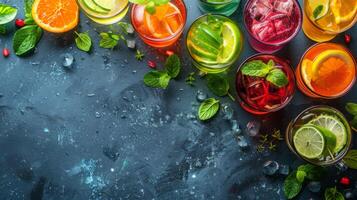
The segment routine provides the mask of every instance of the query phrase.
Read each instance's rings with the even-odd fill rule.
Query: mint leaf
[[[16,31],[13,40],[13,48],[17,56],[22,56],[32,51],[36,46],[42,35],[42,29],[36,25],[29,25],[31,26],[26,26]]]
[[[106,33],[100,33],[100,36],[101,38],[99,46],[103,48],[109,49],[113,49],[114,47],[118,45],[118,42],[120,38],[115,35],[116,34]]]
[[[230,87],[227,79],[222,77],[222,76],[215,74],[208,74],[207,77],[207,86],[211,92],[218,96],[223,97],[221,96],[225,96],[228,94]]]
[[[310,180],[315,181],[320,180],[325,172],[325,169],[319,166],[315,166],[310,164],[305,164],[307,165],[302,165],[298,167],[298,171],[303,171],[307,174],[306,175],[305,179],[306,178]]]
[[[146,6],[145,9],[148,13],[152,15],[155,14],[156,10],[154,1],[150,1]]]
[[[4,25],[0,25],[0,34],[5,34],[6,32],[6,26]]]
[[[296,179],[301,183],[303,183],[305,179],[305,178],[307,175],[305,171],[298,170],[296,174]]]
[[[8,5],[2,4],[0,4],[0,25],[6,24],[10,22],[15,19],[15,18],[17,14],[17,9]]]
[[[357,169],[357,150],[350,150],[347,154],[343,159],[344,163],[350,168],[353,169]]]
[[[357,104],[355,103],[347,103],[345,107],[345,108],[347,111],[348,112],[353,115],[357,115]]]
[[[181,64],[180,59],[176,54],[169,56],[166,61],[165,65],[165,69],[170,77],[172,78],[176,78],[179,74],[181,69]]]
[[[337,191],[336,187],[332,188],[328,188],[326,189],[324,194],[325,198],[325,200],[343,200],[345,199],[343,195],[338,191]]]
[[[272,67],[264,63],[263,61],[259,60],[255,60],[248,62],[243,65],[242,70],[241,70],[243,75],[259,77],[266,77],[266,76],[272,68]]]
[[[166,89],[169,83],[171,77],[165,72],[156,71],[152,71],[148,73],[144,76],[144,81],[145,85],[151,87],[155,88],[159,88]]]
[[[314,9],[313,14],[314,19],[317,19],[318,17],[321,13],[323,9],[323,5],[320,5],[318,6]]]
[[[74,33],[78,36],[75,39],[76,44],[77,48],[83,51],[88,52],[90,51],[92,45],[92,41],[88,33],[80,33],[76,32]]]
[[[354,116],[353,120],[350,121],[350,126],[351,124],[352,129],[356,131],[357,129],[357,116]]]
[[[272,67],[275,67],[276,65],[274,61],[275,60],[269,60],[267,64],[268,65]]]
[[[219,102],[220,101],[213,98],[208,98],[210,99],[207,99],[203,102],[201,104],[198,111],[198,116],[200,120],[205,121],[210,119],[216,115],[218,111],[220,106]]]
[[[280,88],[286,86],[289,82],[287,77],[284,72],[280,69],[276,68],[269,72],[268,77],[267,75],[266,80],[270,82],[274,85]]]
[[[24,0],[25,6],[25,24],[28,25],[34,25],[35,23],[32,16],[32,7],[34,0]]]
[[[285,179],[283,189],[285,195],[287,199],[291,199],[297,196],[300,192],[302,188],[302,183],[297,180],[296,176],[297,172],[295,171],[294,171]]]

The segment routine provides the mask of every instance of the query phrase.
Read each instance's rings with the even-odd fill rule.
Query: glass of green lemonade
[[[233,14],[237,9],[239,5],[240,1],[241,0],[199,0],[199,7],[201,11],[205,13],[220,14],[227,16],[229,16]]]
[[[99,24],[105,25],[109,25],[114,24],[118,22],[125,17],[129,9],[129,1],[127,0],[77,0],[78,4],[81,8],[84,13],[93,21]]]
[[[208,14],[200,17],[193,22],[188,32],[186,41],[189,54],[193,60],[193,64],[201,71],[207,73],[219,73],[228,69],[238,58],[243,46],[243,38],[240,29],[233,21],[226,17],[221,15],[214,15]]]
[[[288,146],[291,150],[293,152],[306,161],[314,165],[325,166],[336,164],[342,160],[349,150],[351,146],[352,136],[351,129],[348,122],[340,111],[328,106],[321,105],[311,107],[305,110],[296,117],[289,125],[286,132],[286,141]]]

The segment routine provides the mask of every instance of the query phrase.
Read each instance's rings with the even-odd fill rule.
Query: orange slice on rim
[[[72,29],[77,26],[79,19],[79,9],[76,0],[35,0],[32,9],[32,14],[33,18],[37,24],[39,26],[43,29],[49,32],[56,33],[63,33],[68,31]]]

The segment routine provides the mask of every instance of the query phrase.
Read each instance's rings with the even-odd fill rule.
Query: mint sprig
[[[352,169],[356,169],[357,171],[357,150],[350,150],[347,154],[343,159],[344,163],[350,168]]]
[[[15,19],[15,18],[17,14],[17,9],[11,6],[5,4],[1,4],[0,2],[0,25],[3,25],[8,23]]]
[[[338,191],[336,187],[332,187],[334,188],[328,188],[326,189],[324,194],[325,200],[345,200],[345,199],[342,193]]]
[[[169,0],[128,0],[132,3],[136,4],[143,5],[145,6],[145,10],[149,13],[151,14],[155,14],[156,10],[156,7],[159,6],[169,3]]]
[[[273,60],[269,60],[267,64],[260,60],[254,60],[244,64],[241,71],[243,75],[264,78],[275,86],[280,88],[285,86],[288,85],[289,81],[285,73],[279,68],[277,68],[275,63]]]
[[[321,167],[308,164],[304,165],[302,165],[298,167],[298,169],[294,171],[285,179],[283,189],[285,195],[287,199],[292,199],[297,196],[300,192],[302,188],[305,181],[308,180],[312,181],[316,181],[321,179],[325,171],[325,169]]]
[[[144,81],[145,85],[149,87],[156,88],[166,89],[169,84],[170,80],[176,78],[179,74],[181,70],[181,64],[180,60],[178,56],[174,54],[168,57],[165,64],[165,69],[161,71],[155,70],[147,73],[144,77]]]
[[[220,101],[213,98],[208,98],[210,99],[207,99],[203,102],[201,104],[198,111],[198,116],[201,121],[205,121],[210,119],[215,116],[218,112],[220,107]]]
[[[30,52],[32,52],[41,38],[43,32],[41,28],[36,25],[30,25],[22,28],[16,31],[13,40],[13,48],[17,56],[23,56]]]
[[[75,33],[77,37],[75,39],[76,44],[77,48],[85,52],[89,52],[91,48],[92,44],[92,41],[88,33],[79,33],[75,31]]]
[[[347,103],[345,107],[345,108],[347,111],[348,112],[352,115],[353,115],[353,120],[350,121],[351,128],[355,131],[357,131],[357,104],[355,103]]]

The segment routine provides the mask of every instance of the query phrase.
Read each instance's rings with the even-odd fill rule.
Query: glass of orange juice
[[[308,96],[315,98],[332,99],[340,97],[347,93],[353,86],[356,78],[356,62],[350,51],[341,45],[333,43],[319,43],[309,48],[303,56],[296,70],[297,85],[302,92]]]
[[[303,30],[306,36],[313,40],[317,42],[323,42],[328,41],[332,39],[338,34],[345,31],[350,28],[356,23],[357,19],[357,0],[304,0],[304,9]]]

